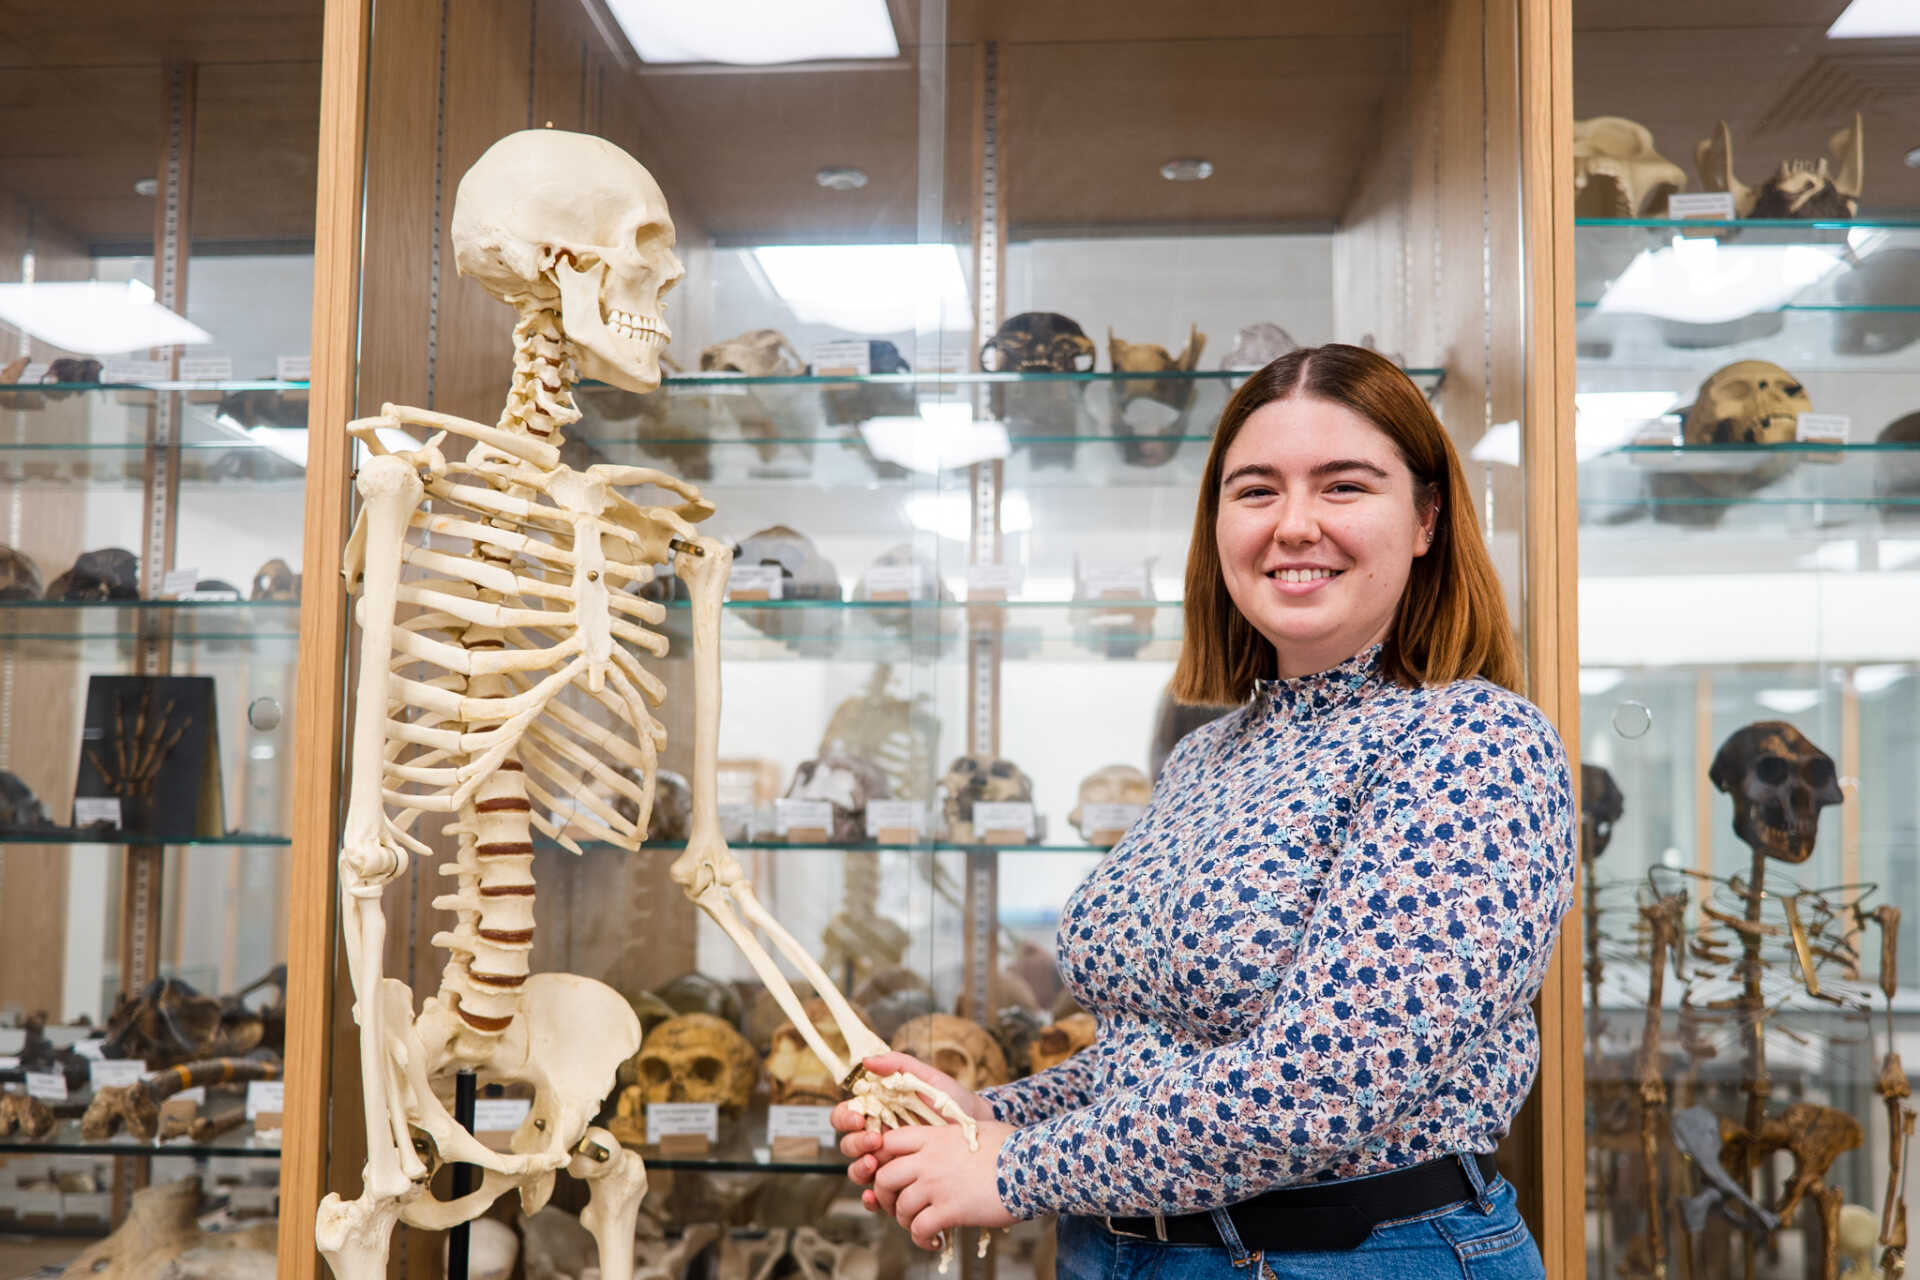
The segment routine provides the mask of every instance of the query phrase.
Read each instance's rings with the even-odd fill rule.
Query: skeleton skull
[[[1581,857],[1589,863],[1604,852],[1610,840],[1614,823],[1618,821],[1623,811],[1623,797],[1612,775],[1602,766],[1583,763],[1581,769]]]
[[[762,986],[750,992],[744,992],[745,1011],[741,1025],[743,1033],[758,1054],[765,1058],[771,1053],[774,1031],[790,1023],[772,991]],[[804,1002],[813,998],[814,993],[810,984],[799,982],[792,984],[796,996]]]
[[[1221,370],[1256,370],[1298,348],[1299,344],[1278,324],[1271,322],[1258,322],[1241,328],[1237,333],[1234,348],[1221,360]]]
[[[771,1089],[771,1102],[777,1105],[831,1106],[841,1098],[840,1083],[814,1053],[791,1021],[786,1021],[774,1031],[766,1067]],[[824,1000],[811,999],[802,1008],[830,1049],[844,1060],[848,1054],[848,1046]]]
[[[1091,1014],[1078,1012],[1044,1028],[1037,1035],[1030,1049],[1030,1062],[1033,1073],[1037,1074],[1059,1064],[1092,1044],[1097,1033],[1097,1022]]]
[[[1067,818],[1090,844],[1112,845],[1114,833],[1106,827],[1094,828],[1083,822],[1085,807],[1091,805],[1145,805],[1151,793],[1151,780],[1137,768],[1123,763],[1101,767],[1081,782],[1078,792],[1078,802]]]
[[[972,841],[983,833],[976,832],[973,825],[974,805],[979,802],[1000,803],[1032,802],[1032,781],[1010,760],[963,754],[954,759],[942,779],[943,813],[948,840],[962,843]]]
[[[637,1082],[642,1102],[712,1102],[724,1111],[736,1114],[745,1109],[758,1077],[759,1059],[743,1036],[731,1025],[711,1015],[694,1013],[667,1020],[647,1035],[638,1053]]]
[[[1624,118],[1607,116],[1573,122],[1573,147],[1575,210],[1578,217],[1609,218],[1664,217],[1666,198],[1686,184],[1685,171],[1655,151],[1652,135],[1644,126]]]
[[[784,335],[772,328],[747,332],[704,349],[699,357],[702,372],[731,372],[753,377],[792,376],[804,373],[807,367]]]
[[[914,1019],[902,1026],[889,1043],[894,1050],[912,1054],[950,1076],[964,1088],[974,1090],[1007,1083],[1009,1076],[1005,1059],[999,1047],[985,1029],[971,1020],[944,1014],[934,1013]]]
[[[1749,846],[1771,858],[1792,863],[1804,862],[1813,853],[1821,808],[1844,802],[1832,759],[1786,722],[1769,721],[1752,723],[1734,732],[1718,750],[1708,773],[1711,783],[1734,800],[1734,831]]]
[[[717,1017],[730,1024],[738,1025],[742,1011],[740,996],[731,987],[696,971],[691,971],[660,987],[656,994],[668,1007],[681,1014],[702,1013]]]
[[[863,760],[844,756],[826,756],[799,764],[786,798],[825,801],[832,806],[832,827],[828,834],[832,841],[861,841],[866,838],[865,821],[866,810],[870,800],[890,798],[890,791],[886,777],[877,767]]]
[[[594,136],[544,129],[513,133],[494,143],[464,175],[456,193],[451,225],[458,271],[475,278],[494,297],[522,310],[559,303],[563,326],[584,375],[636,392],[649,392],[660,384],[660,354],[672,337],[664,321],[664,296],[684,274],[674,250],[675,232],[663,194],[648,171],[619,147]]]
[[[1833,134],[1828,145],[1839,171],[1830,174],[1827,160],[1809,161],[1795,159],[1784,161],[1772,178],[1756,191],[1734,175],[1730,131],[1725,121],[1719,122],[1714,137],[1698,142],[1694,157],[1704,190],[1732,192],[1737,217],[1765,219],[1854,218],[1862,188],[1864,149],[1861,115],[1857,111],[1850,126]]]
[[[776,525],[752,534],[735,547],[734,565],[775,566],[781,570],[783,599],[841,600],[840,582],[835,568],[805,535],[787,526]]]
[[[1066,373],[1092,371],[1096,361],[1096,349],[1079,325],[1064,315],[1048,312],[1027,312],[1016,315],[1004,322],[982,349],[981,366],[985,371],[1042,372]]]
[[[1703,384],[1685,419],[1684,433],[1687,444],[1782,444],[1795,440],[1798,414],[1813,411],[1803,383],[1781,367],[1766,361],[1746,360],[1727,365],[1710,376]]]
[[[39,599],[42,591],[42,583],[33,560],[24,553],[10,547],[0,546],[0,601]]]
[[[47,589],[46,598],[50,600],[93,601],[116,599],[134,599],[138,597],[138,559],[132,552],[119,548],[104,548],[80,554],[70,569],[55,579]]]
[[[300,575],[294,573],[286,560],[276,558],[264,563],[252,578],[251,599],[257,601],[267,600],[272,601],[297,602],[300,597]]]

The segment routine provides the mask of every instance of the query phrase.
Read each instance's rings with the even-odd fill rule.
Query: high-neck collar
[[[1255,681],[1255,704],[1292,719],[1312,719],[1338,710],[1358,700],[1367,686],[1380,678],[1379,663],[1382,646],[1376,643],[1338,665],[1322,671],[1296,677]]]

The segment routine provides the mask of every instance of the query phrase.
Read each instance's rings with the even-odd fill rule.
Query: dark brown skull
[[[119,548],[105,548],[80,554],[72,568],[55,579],[48,589],[46,598],[51,600],[88,601],[115,599],[135,599],[138,595],[138,559],[132,552]]]
[[[300,596],[300,575],[294,573],[286,560],[276,558],[264,563],[252,579],[251,598],[256,601],[272,601],[297,602]]]
[[[1802,863],[1813,853],[1821,808],[1844,801],[1832,759],[1789,723],[1771,721],[1749,724],[1732,734],[1717,752],[1708,773],[1711,783],[1734,800],[1734,831],[1746,844],[1767,856],[1790,863]]]
[[[0,600],[31,600],[40,598],[42,585],[35,563],[24,553],[9,547],[0,546]]]
[[[1095,367],[1096,348],[1078,324],[1064,315],[1048,312],[1026,312],[1007,319],[981,349],[981,366],[988,372],[1089,372]]]
[[[1581,767],[1581,855],[1583,860],[1590,863],[1605,851],[1610,840],[1614,823],[1618,821],[1623,811],[1623,796],[1612,776],[1604,767],[1584,763]]]

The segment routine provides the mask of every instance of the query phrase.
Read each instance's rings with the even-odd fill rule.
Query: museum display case
[[[21,11],[0,21],[8,57],[7,156],[0,198],[0,789],[0,1275],[97,1256],[130,1215],[192,1233],[196,1216],[214,1214],[270,1249],[278,1184],[296,679],[321,6],[316,2],[223,14],[134,5],[79,25]]]
[[[1820,75],[1854,83],[1871,57],[1912,72],[1904,47],[1828,31],[1846,5],[1805,5],[1779,26],[1727,11],[1710,23],[1647,15],[1625,26],[1575,5],[1574,95],[1580,703],[1583,815],[1588,1275],[1703,1276],[1899,1275],[1905,1251],[1915,1000],[1915,725],[1920,596],[1913,569],[1920,521],[1920,274],[1920,179],[1902,162],[1913,115],[1877,94],[1808,97]],[[1761,91],[1715,56],[1739,42],[1772,68]],[[1657,67],[1692,67],[1684,93],[1646,92],[1649,49]]]

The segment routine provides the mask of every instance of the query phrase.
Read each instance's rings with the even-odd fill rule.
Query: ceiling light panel
[[[1827,36],[1834,39],[1920,37],[1920,4],[1913,0],[1853,0],[1827,30]]]
[[[707,0],[693,5],[681,0],[608,0],[608,7],[642,61],[652,64],[699,64],[766,65],[823,60],[896,58],[901,51],[885,0],[813,0],[801,5],[789,0]]]

